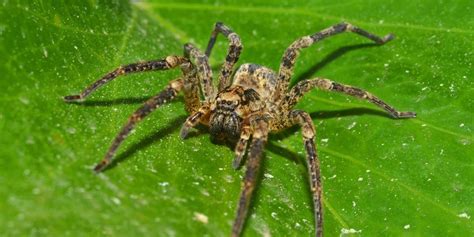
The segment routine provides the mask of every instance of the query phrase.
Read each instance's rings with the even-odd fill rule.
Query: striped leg
[[[251,124],[253,129],[252,142],[250,146],[250,150],[248,159],[247,164],[247,168],[243,182],[242,187],[242,191],[240,195],[239,203],[237,209],[237,214],[235,218],[234,224],[232,228],[232,236],[235,237],[240,236],[244,225],[247,214],[254,189],[257,181],[258,175],[262,161],[262,156],[263,150],[267,141],[268,135],[268,124],[263,119],[257,118]]]
[[[304,145],[306,150],[308,171],[310,179],[310,183],[311,191],[313,198],[315,221],[316,232],[316,236],[322,236],[323,230],[322,193],[321,175],[319,158],[318,159],[314,142],[315,133],[315,129],[311,118],[307,112],[295,110],[290,112],[289,119],[292,124],[298,124],[301,126],[302,130]]]
[[[370,93],[358,88],[350,86],[337,83],[327,79],[321,78],[316,78],[314,79],[301,81],[296,85],[292,88],[284,102],[288,109],[291,109],[296,103],[305,93],[314,88],[320,88],[320,89],[344,93],[358,98],[367,100],[388,112],[393,118],[409,118],[416,117],[416,112],[401,112],[396,110],[396,109]]]
[[[214,88],[212,82],[212,71],[209,64],[207,56],[203,54],[200,50],[193,45],[189,43],[184,45],[184,53],[187,58],[195,59],[197,68],[198,74],[203,92],[206,101],[213,99],[214,95]]]
[[[95,166],[94,171],[96,172],[100,172],[110,164],[118,148],[128,135],[133,129],[137,123],[143,119],[153,111],[162,105],[172,100],[178,93],[182,89],[183,85],[183,80],[176,80],[170,82],[166,88],[161,92],[144,103],[139,109],[134,112],[119,134],[115,138],[113,142],[105,156],[103,160]]]
[[[241,164],[247,148],[248,141],[251,135],[250,126],[246,125],[243,125],[240,137],[235,147],[235,157],[232,164],[234,169],[238,169],[239,168]]]
[[[391,33],[382,38],[379,37],[359,28],[348,23],[340,23],[309,36],[305,36],[293,42],[286,50],[284,54],[280,65],[279,76],[279,82],[276,95],[277,99],[279,99],[284,96],[286,91],[288,88],[289,82],[293,74],[293,70],[295,63],[296,59],[300,53],[301,49],[306,48],[328,37],[344,32],[352,32],[367,38],[373,41],[378,44],[383,44],[389,41],[395,37]]]
[[[220,33],[227,37],[229,41],[229,46],[226,58],[220,73],[219,80],[219,92],[225,88],[231,84],[231,76],[233,69],[234,64],[236,63],[239,58],[241,51],[243,47],[239,36],[228,27],[221,22],[217,22],[209,40],[205,55],[206,54],[209,57],[217,38],[218,33]]]
[[[200,90],[199,80],[197,70],[195,66],[190,62],[181,64],[181,69],[183,73],[183,90],[185,106],[186,111],[191,114],[197,111],[201,107]]]
[[[262,119],[255,119],[255,122],[252,123],[253,131],[252,140],[250,148],[245,176],[243,181],[241,194],[238,205],[236,217],[233,225],[232,234],[233,237],[237,237],[241,234],[247,215],[252,195],[255,188],[261,163],[262,155],[264,148],[266,142],[268,137],[268,126],[266,122]]]
[[[71,102],[84,100],[88,96],[94,91],[100,87],[113,80],[119,76],[128,74],[132,73],[159,70],[166,70],[175,67],[184,63],[188,61],[186,58],[178,56],[169,56],[164,59],[144,62],[135,63],[123,66],[122,66],[107,74],[89,86],[83,91],[77,95],[73,95],[65,96],[64,99],[67,102]]]
[[[190,129],[197,125],[200,122],[205,118],[209,118],[208,117],[210,110],[209,106],[205,105],[203,105],[199,110],[188,117],[182,127],[180,132],[180,136],[183,140],[188,134]]]

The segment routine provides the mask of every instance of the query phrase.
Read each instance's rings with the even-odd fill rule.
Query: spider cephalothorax
[[[254,114],[266,112],[268,107],[265,101],[268,101],[269,94],[274,91],[274,86],[267,89],[267,85],[271,85],[275,80],[274,73],[267,69],[258,65],[252,64],[244,64],[239,68],[234,77],[234,81],[232,85],[226,88],[217,94],[215,101],[211,107],[209,124],[210,128],[210,132],[213,137],[223,140],[228,140],[232,141],[236,140],[240,137],[242,126],[249,126],[249,117]],[[272,80],[272,82],[267,81]]]
[[[275,132],[298,124],[302,129],[303,140],[307,156],[309,178],[314,205],[316,236],[322,236],[322,192],[320,167],[314,142],[315,130],[312,120],[307,112],[292,109],[304,93],[314,88],[344,93],[359,98],[367,100],[383,109],[395,118],[405,118],[416,117],[414,112],[400,112],[375,96],[361,89],[341,84],[322,78],[302,80],[293,87],[289,88],[289,82],[292,77],[295,62],[301,50],[327,37],[344,32],[352,32],[367,38],[378,44],[384,44],[394,37],[390,34],[382,38],[347,23],[341,23],[311,35],[299,38],[287,48],[283,56],[278,73],[265,67],[254,64],[244,64],[236,71],[235,76],[231,78],[233,67],[239,57],[242,47],[240,37],[228,27],[221,23],[216,24],[204,54],[192,44],[184,44],[184,56],[169,56],[163,59],[125,65],[109,73],[88,87],[79,95],[66,96],[64,99],[69,102],[82,100],[95,90],[118,76],[131,73],[158,70],[164,70],[180,67],[183,73],[182,77],[170,82],[166,89],[150,99],[132,115],[115,139],[102,161],[93,169],[98,173],[110,164],[119,146],[139,121],[161,105],[175,98],[180,91],[184,92],[185,106],[190,115],[186,120],[181,130],[181,137],[185,138],[190,129],[200,123],[209,127],[212,138],[220,140],[227,140],[235,142],[235,158],[232,166],[238,169],[244,155],[248,154],[246,170],[236,216],[232,229],[232,236],[240,236],[249,206],[250,198],[254,190],[264,148],[269,132]],[[215,88],[212,82],[212,72],[209,65],[208,59],[219,32],[229,39],[229,50],[219,76],[219,86]]]
[[[248,93],[257,93],[252,89],[245,90],[240,86],[228,88],[218,94],[215,101],[215,104],[211,107],[209,124],[211,136],[220,140],[229,140],[234,141],[238,139],[240,135],[243,120],[249,113]]]

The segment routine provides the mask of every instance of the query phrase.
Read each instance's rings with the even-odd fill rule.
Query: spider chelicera
[[[164,70],[180,67],[183,75],[179,78],[170,82],[164,90],[147,101],[133,113],[113,142],[103,160],[95,166],[94,171],[100,172],[110,164],[118,148],[137,123],[157,108],[175,98],[183,90],[186,111],[191,115],[186,119],[180,133],[181,137],[185,138],[189,130],[200,123],[208,126],[212,138],[235,142],[235,157],[232,167],[239,168],[245,154],[247,154],[246,169],[236,215],[232,230],[232,236],[240,236],[247,214],[252,194],[255,188],[264,148],[269,132],[276,132],[294,125],[301,126],[314,208],[316,236],[323,236],[322,193],[320,166],[314,142],[315,130],[311,117],[307,112],[292,109],[298,100],[307,92],[314,88],[344,93],[359,98],[367,100],[385,110],[394,118],[409,118],[417,116],[414,112],[400,112],[375,96],[361,89],[339,83],[320,77],[300,81],[293,87],[289,89],[289,82],[292,77],[295,62],[301,50],[328,37],[344,32],[352,32],[369,39],[381,45],[393,39],[393,35],[389,34],[381,38],[348,23],[340,23],[311,35],[302,37],[293,42],[284,52],[278,73],[268,68],[254,64],[242,64],[232,77],[233,68],[238,59],[243,47],[239,36],[227,26],[218,22],[215,26],[204,54],[192,44],[184,44],[184,56],[169,56],[164,59],[135,63],[119,67],[95,82],[78,95],[64,96],[66,102],[81,101],[97,89],[119,76],[132,73],[149,71]],[[229,44],[228,53],[219,75],[219,82],[217,88],[212,84],[212,73],[208,60],[219,33],[227,37]]]

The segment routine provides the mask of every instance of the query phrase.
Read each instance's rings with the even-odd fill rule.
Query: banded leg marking
[[[140,108],[135,111],[124,126],[120,132],[115,138],[113,142],[105,156],[103,160],[95,166],[94,171],[99,172],[103,170],[111,163],[112,159],[115,155],[117,150],[136,125],[139,122],[156,109],[162,105],[170,101],[175,98],[178,93],[182,88],[183,84],[182,80],[178,80],[174,81],[171,81],[166,88],[158,94],[151,98],[143,104]]]
[[[246,219],[252,195],[256,185],[261,164],[262,159],[262,155],[268,136],[268,124],[262,119],[256,119],[255,123],[251,123],[253,130],[252,140],[251,144],[247,163],[245,176],[243,181],[241,194],[238,205],[236,217],[233,225],[232,232],[231,236],[236,237],[240,236]]]
[[[180,132],[180,136],[183,140],[188,134],[190,129],[197,125],[201,120],[209,114],[210,110],[209,106],[205,105],[203,105],[198,111],[188,117],[182,127]]]
[[[64,97],[65,102],[70,102],[79,101],[83,100],[93,92],[107,83],[113,80],[119,76],[128,74],[132,73],[159,70],[165,70],[173,68],[184,63],[188,61],[186,58],[178,56],[169,56],[164,59],[159,60],[155,60],[130,64],[120,67],[107,74],[100,79],[96,81],[79,94],[75,95],[69,95]]]
[[[416,117],[416,112],[402,112],[397,110],[393,107],[377,97],[368,92],[358,88],[347,85],[342,84],[323,78],[316,78],[309,80],[304,80],[300,82],[292,88],[285,102],[287,103],[287,108],[290,108],[295,105],[298,100],[307,92],[314,88],[319,88],[325,90],[339,92],[362,99],[367,100],[388,112],[393,118],[409,118]]]
[[[215,94],[214,89],[212,82],[212,71],[209,64],[207,56],[203,54],[200,50],[193,45],[189,43],[184,45],[184,53],[186,57],[190,58],[194,58],[196,62],[197,70],[204,96],[207,101],[211,100]]]
[[[239,140],[236,145],[235,150],[235,157],[233,161],[232,165],[234,169],[238,169],[239,168],[241,164],[247,148],[248,141],[251,135],[250,126],[246,125],[245,124],[242,128],[241,134]]]
[[[347,32],[352,32],[367,38],[373,41],[378,44],[383,44],[393,39],[394,37],[391,33],[382,38],[377,36],[351,24],[347,23],[340,23],[316,33],[312,35],[302,37],[292,43],[286,50],[284,54],[280,65],[279,76],[279,82],[276,95],[277,99],[284,96],[286,91],[288,88],[289,82],[293,74],[294,65],[296,60],[300,53],[301,49],[306,48],[326,38],[340,33]]]
[[[320,162],[317,155],[315,144],[314,145],[315,129],[312,120],[309,114],[303,111],[295,110],[290,112],[289,119],[294,124],[299,124],[302,130],[304,145],[306,150],[308,171],[310,184],[314,207],[316,234],[318,237],[322,236],[323,230],[323,221],[322,198],[322,188],[321,177]]]
[[[216,22],[214,29],[211,34],[205,54],[209,57],[211,53],[216,40],[219,33],[223,34],[229,41],[229,45],[227,55],[224,63],[220,72],[219,79],[219,92],[231,84],[231,77],[233,69],[234,64],[238,61],[240,54],[243,48],[243,46],[241,42],[240,37],[227,26],[220,22]]]

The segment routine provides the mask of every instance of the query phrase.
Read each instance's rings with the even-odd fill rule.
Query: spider
[[[369,101],[388,112],[394,118],[409,118],[417,116],[415,112],[400,112],[377,97],[361,89],[319,77],[300,81],[293,87],[289,89],[289,82],[292,77],[295,63],[300,51],[328,37],[344,32],[352,32],[369,39],[381,45],[395,38],[391,33],[381,38],[349,23],[340,23],[313,34],[299,38],[290,45],[283,54],[278,73],[266,67],[255,64],[242,64],[232,77],[233,69],[243,48],[240,37],[226,25],[218,21],[214,27],[204,54],[191,43],[184,44],[184,56],[168,56],[163,59],[134,63],[119,67],[92,84],[79,94],[63,97],[66,102],[82,101],[97,89],[121,75],[139,72],[166,70],[179,67],[184,75],[170,82],[165,89],[145,102],[142,106],[133,113],[114,140],[103,160],[95,166],[94,172],[102,172],[110,163],[120,145],[138,123],[157,108],[175,98],[183,90],[186,111],[190,114],[181,128],[180,135],[184,140],[191,128],[199,124],[208,125],[211,138],[223,141],[232,141],[235,145],[235,157],[232,164],[236,170],[240,167],[244,157],[247,153],[246,169],[231,235],[240,236],[245,222],[251,198],[254,191],[262,159],[262,153],[270,132],[276,132],[295,125],[301,126],[307,162],[314,212],[316,236],[323,236],[322,190],[320,166],[314,141],[315,127],[309,114],[305,111],[292,109],[303,95],[314,88],[342,93]],[[217,38],[220,33],[228,39],[229,44],[227,56],[220,71],[218,85],[214,86],[212,79],[212,73],[208,60]]]

